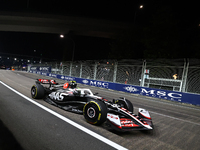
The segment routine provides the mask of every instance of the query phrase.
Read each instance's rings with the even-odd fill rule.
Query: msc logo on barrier
[[[90,85],[99,87],[108,88],[109,84],[109,83],[97,81],[90,81]]]
[[[40,72],[41,71],[46,71],[44,72],[49,71],[49,67],[39,67]]]
[[[148,90],[144,88],[140,88],[139,90],[136,88],[132,86],[128,86],[124,87],[125,90],[129,92],[133,92],[134,94],[134,92],[138,94],[148,96],[160,98],[164,99],[175,100],[181,101],[182,95],[182,94],[169,91],[164,91],[156,90],[150,89],[152,90]]]
[[[139,93],[142,95],[150,96],[154,97],[165,98],[163,99],[168,99],[168,96],[171,100],[178,99],[181,101],[180,99],[182,98],[182,94],[176,93],[168,93],[165,91],[161,91],[151,90],[147,91],[146,89],[142,88],[140,89],[143,90]]]
[[[72,77],[69,77],[65,76],[65,80],[72,81],[76,79]]]
[[[30,70],[33,71],[46,72],[47,73],[51,72],[51,66],[32,66],[31,65]]]

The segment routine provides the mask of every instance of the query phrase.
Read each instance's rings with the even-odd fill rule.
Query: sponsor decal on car
[[[54,100],[62,101],[64,98],[64,96],[68,96],[68,94],[67,93],[53,92],[49,94],[49,97]]]
[[[124,118],[121,118],[120,120],[122,128],[123,127],[137,127],[140,125],[136,125],[131,119]]]
[[[72,110],[73,112],[82,113],[82,111],[78,109],[72,108]]]

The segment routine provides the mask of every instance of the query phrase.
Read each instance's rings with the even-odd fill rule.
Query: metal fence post
[[[61,73],[62,76],[63,74],[63,66],[60,67]]]
[[[62,76],[63,74],[63,66],[61,61],[59,68],[60,68],[60,72]]]
[[[82,62],[80,65],[80,79],[82,76]]]
[[[183,88],[184,80],[185,76],[184,78],[185,74],[186,64],[185,58],[184,60],[184,66],[182,75],[182,79],[179,90],[180,92],[184,90]]]
[[[57,61],[56,63],[56,69],[55,73],[57,74],[57,69],[58,71],[57,65]]]
[[[187,62],[187,65],[185,70],[183,83],[182,88],[182,92],[187,92],[186,89],[187,78],[189,65],[189,59]]]
[[[72,72],[72,68],[73,62],[70,62],[70,71],[69,76],[71,76]]]
[[[142,68],[141,79],[140,86],[143,87],[144,85],[144,79],[145,81],[144,76],[144,72],[146,68],[146,60],[144,60],[143,63]]]
[[[113,82],[114,84],[116,82],[117,70],[118,62],[115,62],[114,67]]]
[[[95,62],[94,69],[94,78],[92,79],[96,80],[97,67],[97,62]]]

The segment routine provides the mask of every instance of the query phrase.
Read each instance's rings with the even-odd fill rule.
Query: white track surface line
[[[70,124],[75,127],[90,135],[99,140],[109,145],[114,148],[118,149],[119,150],[129,150],[112,141],[92,131],[82,126],[67,118],[59,114],[44,106],[38,103],[24,95],[17,91],[12,88],[1,81],[0,82],[1,84],[5,86],[11,90],[25,99],[41,108],[55,116]]]

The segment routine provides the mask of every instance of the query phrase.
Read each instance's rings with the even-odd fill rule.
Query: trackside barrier
[[[35,71],[28,71],[31,73],[40,74],[38,75],[43,75],[60,79],[70,81],[74,80],[78,83],[93,86],[120,91],[136,94],[152,97],[164,99],[174,101],[191,104],[200,106],[200,96],[199,94],[195,94],[185,93],[173,91],[156,89],[143,87],[130,85],[126,84],[113,83],[111,82],[101,81],[75,77],[67,76],[55,74],[45,72]]]

